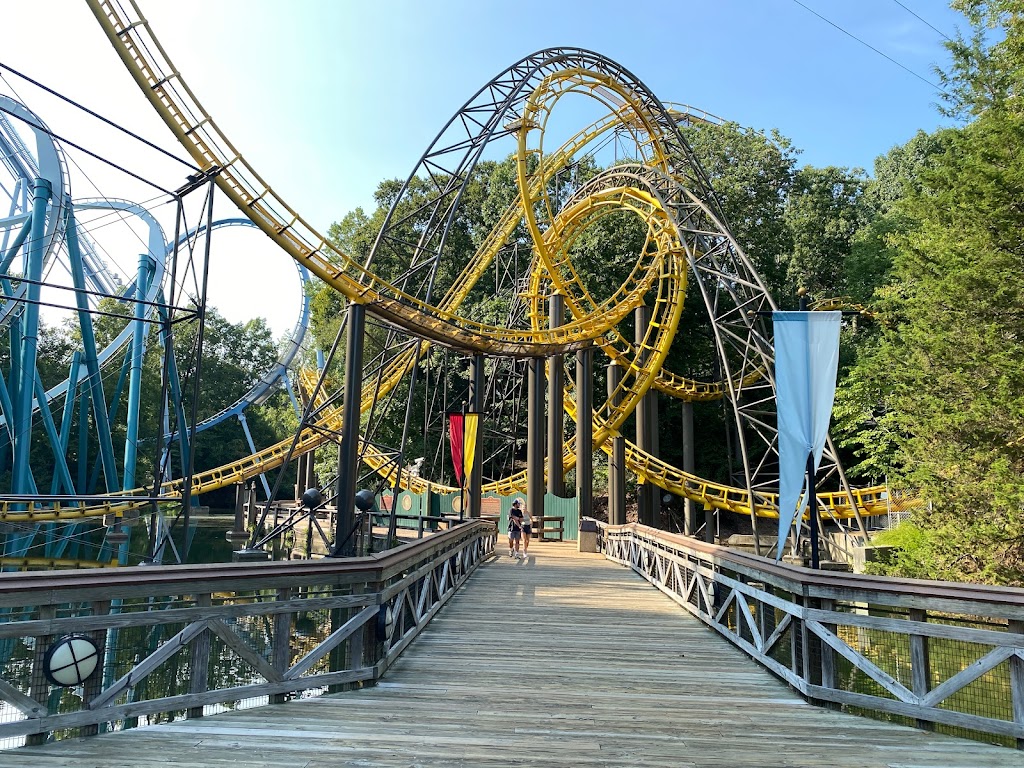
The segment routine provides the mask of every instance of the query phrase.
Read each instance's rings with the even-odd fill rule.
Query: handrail
[[[30,659],[30,663],[8,664],[0,657],[0,701],[7,702],[0,724],[0,745],[9,746],[20,737],[39,744],[52,732],[78,728],[80,735],[95,735],[101,722],[119,729],[140,718],[195,717],[230,706],[283,701],[300,692],[375,683],[493,549],[497,530],[493,523],[477,520],[384,553],[352,559],[120,568],[112,571],[0,573],[0,600],[5,620],[0,623],[0,652]],[[88,637],[96,644],[100,661],[96,672],[84,681],[81,695],[53,697],[54,688],[44,677],[46,651],[60,638],[71,634]],[[50,702],[59,700],[58,711],[50,711]]]
[[[857,599],[870,592],[874,602],[895,605],[905,601],[910,594],[916,599],[969,601],[977,607],[1010,609],[1011,618],[1024,620],[1024,588],[957,582],[890,577],[832,571],[819,571],[771,560],[686,536],[634,523],[614,526],[598,522],[606,534],[630,533],[648,540],[675,545],[704,555],[723,566],[729,565],[763,576],[767,582],[783,587],[807,597],[834,597],[840,591],[847,599]]]
[[[869,575],[811,571],[636,524],[614,526],[598,523],[600,547],[607,558],[630,568],[813,702],[831,702],[861,714],[909,720],[921,727],[944,729],[960,735],[990,734],[1008,745],[1024,746],[1024,588],[881,577]]]
[[[279,579],[312,581],[316,579],[355,573],[370,575],[379,580],[386,578],[409,562],[432,554],[468,536],[477,535],[491,524],[485,521],[473,520],[460,526],[415,543],[360,557],[244,563],[191,564],[163,565],[158,568],[146,565],[122,567],[101,572],[92,571],[0,572],[0,607],[23,606],[27,596],[43,593],[53,593],[48,602],[59,603],[69,599],[65,592],[92,589],[112,597],[125,596],[122,590],[138,593],[157,594],[150,589],[160,584],[175,589],[183,585],[194,585],[198,578],[208,582],[229,581],[234,584],[252,580],[263,586],[275,586]]]

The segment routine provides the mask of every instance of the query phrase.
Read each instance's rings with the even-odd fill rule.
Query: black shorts
[[[532,526],[530,525],[524,525],[523,528],[524,534],[528,537],[531,535],[532,531]]]

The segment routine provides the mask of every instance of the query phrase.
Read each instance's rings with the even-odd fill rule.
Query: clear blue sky
[[[357,205],[369,206],[378,181],[407,175],[444,122],[486,81],[523,56],[549,46],[580,46],[604,54],[631,70],[663,100],[687,103],[752,128],[778,129],[802,151],[802,163],[871,168],[875,156],[908,139],[919,129],[932,130],[944,122],[935,109],[936,89],[789,0],[680,0],[662,3],[530,0],[517,3],[456,0],[288,0],[140,0],[140,5],[173,62],[230,139],[272,186],[315,227],[323,228]],[[5,6],[0,59],[170,148],[174,142],[142,98],[83,3],[66,0],[34,0]],[[941,35],[892,0],[800,0],[808,6],[934,84],[933,66],[947,63]],[[59,121],[57,109],[11,80],[56,131],[81,138],[91,149],[132,161],[124,145],[98,135],[76,133],[77,120]],[[902,4],[949,36],[964,21],[940,0],[902,0]]]

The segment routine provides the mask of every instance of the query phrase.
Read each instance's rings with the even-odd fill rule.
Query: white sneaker
[[[513,557],[514,553],[515,552],[511,549],[509,549],[509,557]]]

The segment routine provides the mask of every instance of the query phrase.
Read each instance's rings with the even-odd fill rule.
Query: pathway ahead
[[[329,766],[634,766],[764,768],[777,766],[1006,768],[1024,765],[1023,753],[937,735],[812,707],[633,573],[596,555],[578,555],[570,544],[536,544],[527,563],[501,556],[482,566],[376,688],[10,752],[0,752],[3,768],[135,768],[165,764],[177,768],[325,768]]]

